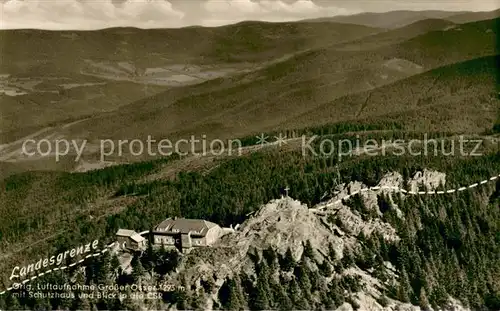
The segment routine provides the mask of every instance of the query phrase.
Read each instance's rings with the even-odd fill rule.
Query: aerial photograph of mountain
[[[500,2],[496,0],[427,1],[379,0],[0,0],[0,310],[354,310],[451,311],[500,310],[500,34]]]

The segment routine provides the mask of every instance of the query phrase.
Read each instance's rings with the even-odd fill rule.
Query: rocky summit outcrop
[[[431,191],[446,183],[446,174],[425,169],[423,172],[417,172],[412,179],[408,181],[408,185],[411,191],[419,191],[419,187],[423,187],[427,191]]]
[[[215,275],[218,281],[241,271],[252,274],[253,265],[248,254],[262,254],[263,250],[271,247],[282,255],[290,248],[295,260],[300,260],[305,244],[308,240],[316,251],[317,260],[322,261],[327,249],[331,244],[340,255],[344,247],[344,240],[333,233],[320,219],[317,215],[311,212],[307,206],[290,198],[274,200],[265,205],[240,226],[238,230],[225,236],[215,245],[209,249],[199,249],[192,252],[188,255],[193,260],[187,260],[185,265],[181,269],[186,269],[188,278],[192,276],[192,281],[196,282],[205,277],[211,278]]]
[[[343,240],[333,235],[330,229],[325,226],[315,214],[310,212],[308,207],[295,200],[288,198],[273,201],[263,207],[252,217],[244,223],[238,233],[233,237],[237,239],[237,247],[242,250],[254,247],[261,249],[271,246],[276,249],[278,253],[284,254],[289,248],[297,261],[302,256],[303,244],[309,241],[314,248],[319,250],[327,248],[329,244],[333,244],[337,249],[342,249]]]
[[[384,193],[390,200],[393,209],[397,209],[398,217],[405,217],[392,200],[394,194],[406,196],[397,189],[412,187],[425,187],[429,190],[444,184],[446,175],[441,173],[425,170],[414,175],[405,186],[403,177],[398,173],[390,173],[384,176],[376,187],[371,189],[360,182],[353,182],[337,186],[332,192],[329,201],[312,208],[287,196],[274,200],[264,205],[235,230],[225,235],[213,247],[195,249],[184,257],[176,271],[166,276],[167,283],[190,284],[191,290],[197,292],[208,283],[213,284],[214,288],[212,294],[203,296],[205,310],[217,307],[218,292],[226,280],[242,274],[257,278],[255,258],[262,258],[264,250],[271,248],[282,257],[289,250],[296,261],[304,260],[305,244],[309,243],[313,250],[314,260],[306,260],[311,269],[317,271],[322,263],[332,263],[329,251],[333,248],[337,258],[332,260],[341,260],[347,250],[352,251],[360,248],[359,233],[368,236],[376,232],[390,243],[397,242],[399,238],[394,228],[381,217],[378,205],[378,195]],[[421,310],[421,308],[383,297],[387,300],[382,307],[380,300],[383,295],[382,289],[391,283],[398,282],[398,273],[389,262],[384,262],[389,280],[380,280],[372,272],[364,270],[355,265],[340,272],[333,271],[331,276],[324,278],[326,282],[346,276],[354,276],[360,280],[361,288],[353,297],[353,301],[345,302],[336,310]],[[351,209],[344,199],[359,193],[365,207],[377,211],[374,217],[367,218],[360,215],[359,211]],[[465,310],[458,301],[450,300],[450,306],[442,310]]]
[[[424,169],[426,170],[417,172],[405,184],[403,176],[399,173],[393,172],[384,175],[375,187],[369,187],[360,182],[356,181],[337,186],[334,190],[330,200],[320,205],[317,210],[336,210],[337,218],[341,220],[344,226],[351,234],[356,236],[361,232],[368,236],[375,231],[379,232],[387,239],[394,240],[398,240],[395,230],[379,219],[374,219],[367,222],[362,220],[359,214],[354,212],[345,205],[343,200],[347,199],[359,193],[365,207],[370,210],[374,210],[377,214],[382,215],[378,203],[379,195],[384,194],[388,199],[390,203],[390,208],[394,210],[399,218],[403,218],[405,214],[398,208],[393,196],[398,195],[404,198],[407,194],[400,190],[404,190],[415,193],[423,188],[427,191],[432,191],[436,189],[440,186],[444,186],[446,182],[446,174],[440,172]]]

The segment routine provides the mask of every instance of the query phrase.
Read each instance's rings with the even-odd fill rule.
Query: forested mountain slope
[[[407,129],[428,130],[437,130],[461,132],[481,132],[491,129],[494,122],[496,113],[500,106],[499,89],[498,85],[499,77],[498,67],[500,63],[500,56],[493,56],[473,60],[436,69],[374,90],[348,96],[323,104],[290,122],[283,124],[282,128],[291,128],[301,125],[314,125],[336,121],[363,119],[375,120],[382,119],[399,122],[406,125]]]
[[[164,309],[289,310],[293,309],[388,310],[411,308],[446,310],[458,305],[470,310],[500,310],[500,87],[497,19],[457,25],[433,15],[432,24],[417,23],[380,33],[380,29],[327,22],[269,23],[247,22],[219,28],[190,28],[175,30],[108,29],[96,32],[48,32],[29,30],[0,32],[0,39],[14,40],[6,50],[6,61],[0,68],[15,71],[15,82],[44,93],[40,100],[54,109],[40,107],[39,123],[16,133],[21,120],[32,118],[26,111],[39,105],[33,93],[11,97],[4,111],[13,118],[4,134],[10,143],[14,137],[88,139],[89,159],[97,159],[99,139],[177,139],[192,136],[222,139],[242,139],[244,154],[170,156],[157,158],[126,155],[113,158],[110,167],[72,173],[55,170],[61,165],[70,172],[77,164],[71,155],[56,165],[52,158],[21,158],[17,154],[23,140],[0,146],[0,157],[13,170],[0,181],[0,309],[58,309],[77,310]],[[170,284],[175,287],[158,291],[158,300],[79,296],[80,290],[62,290],[79,298],[40,298],[22,294],[30,289],[15,289],[9,277],[14,267],[24,266],[99,239],[99,255],[66,259],[64,267],[47,273],[27,273],[28,284],[117,285],[140,284],[150,286]],[[116,240],[117,229],[148,231],[169,217],[202,219],[236,229],[211,247],[185,254],[163,249],[134,253],[106,247]],[[238,72],[191,85],[159,86],[142,90],[159,67],[168,65],[169,75],[227,69],[226,65],[238,67]],[[49,78],[37,89],[28,78],[45,69]],[[461,139],[480,141],[479,155],[471,155],[473,144],[462,150]],[[68,116],[75,97],[90,104]],[[73,47],[74,57],[65,57],[54,42]],[[362,144],[339,156],[341,142]],[[436,152],[416,153],[428,149],[424,139],[435,139]],[[30,38],[41,47],[39,52],[23,49]],[[374,155],[362,150],[369,141],[379,144]],[[256,136],[262,133],[275,143],[262,146]],[[200,42],[190,52],[184,37]],[[114,94],[102,107],[94,95],[105,97]],[[194,63],[193,57],[201,50],[207,52]],[[282,134],[290,139],[280,143],[276,137]],[[77,73],[69,62],[75,57]],[[313,138],[308,150],[303,144]],[[148,51],[148,39],[155,42]],[[393,153],[397,146],[405,152]]]
[[[0,63],[0,104],[2,128],[0,143],[9,142],[28,134],[25,123],[35,128],[34,132],[41,127],[70,122],[117,109],[125,105],[167,89],[188,84],[196,84],[220,77],[246,72],[301,51],[351,40],[375,33],[380,30],[363,26],[332,23],[289,22],[285,23],[245,22],[222,27],[191,27],[179,29],[154,29],[114,28],[92,31],[53,31],[29,29],[0,30],[0,37],[2,56]]]
[[[100,309],[119,308],[163,308],[171,303],[179,308],[206,308],[209,300],[214,308],[286,309],[292,306],[336,308],[346,303],[363,308],[369,306],[377,308],[406,302],[422,306],[447,306],[450,295],[473,310],[498,308],[500,300],[498,249],[499,209],[499,183],[493,182],[477,188],[446,195],[414,196],[383,192],[355,196],[342,202],[342,212],[327,212],[322,221],[304,206],[283,202],[270,203],[249,220],[233,238],[223,239],[220,245],[183,256],[170,252],[147,252],[132,261],[132,275],[119,269],[116,259],[107,256],[86,262],[86,277],[74,268],[48,275],[34,282],[43,281],[96,284],[100,282],[123,285],[138,282],[150,285],[166,283],[185,287],[181,290],[163,292],[161,300],[80,299],[76,300],[18,299],[5,296],[7,303],[19,303],[29,308],[51,304],[55,307],[67,306],[72,309],[95,305]],[[291,185],[291,196],[315,204],[326,191],[333,202],[360,186],[357,181],[370,185],[398,185],[406,189],[423,168],[438,169],[446,173],[446,181],[436,189],[453,189],[482,180],[496,173],[500,165],[498,154],[478,158],[384,157],[362,159],[339,164],[341,187],[330,170],[335,169],[333,159],[312,159],[304,161],[302,155],[291,153],[270,153],[235,159],[223,164],[206,175],[197,173],[181,174],[175,182],[136,183],[134,192],[138,199],[116,215],[94,220],[80,218],[77,223],[81,227],[57,238],[55,244],[62,249],[79,241],[98,238],[110,243],[117,228],[147,229],[167,217],[176,215],[185,217],[204,218],[223,224],[240,223],[245,213],[276,197],[278,185]],[[242,258],[234,253],[249,242],[248,254]],[[10,179],[9,193],[20,183]],[[194,273],[202,262],[206,273]],[[281,226],[294,224],[293,219],[298,221],[290,231]],[[330,242],[323,246],[319,231]],[[88,203],[95,200],[87,196]]]
[[[326,108],[326,113],[320,120],[329,117],[328,109],[348,110],[326,120],[333,122],[362,118],[359,105],[344,105],[341,99],[335,99],[345,95],[359,93],[353,98],[364,98],[376,88],[434,68],[481,57],[496,55],[497,51],[496,35],[498,19],[462,25],[457,29],[433,31],[389,47],[367,51],[337,51],[336,46],[301,53],[289,59],[258,71],[229,79],[223,79],[185,88],[184,92],[194,95],[182,96],[183,92],[168,91],[130,105],[120,110],[80,123],[72,129],[74,136],[84,131],[93,138],[100,137],[104,133],[113,133],[117,137],[139,137],[148,134],[174,137],[209,132],[215,137],[242,136],[278,128],[280,124],[293,120],[297,128],[311,125],[309,120],[299,117],[308,111]],[[469,81],[471,85],[488,104],[492,95],[488,88],[494,84],[496,60],[478,60],[479,69],[458,79],[463,67],[475,66],[474,62],[458,65],[457,70],[445,69],[444,83],[451,86],[435,96],[447,101],[449,96],[452,101],[469,100],[470,92],[454,96],[453,84],[458,83],[457,90]],[[434,73],[424,74],[374,92],[396,92],[401,98],[427,96],[426,92],[440,91],[431,89],[434,74],[439,74],[439,70]],[[394,112],[392,103],[378,106],[380,111]],[[487,79],[484,86],[476,85],[473,79]],[[129,128],[117,128],[117,124],[133,124]],[[396,106],[409,105],[401,100]],[[460,115],[447,114],[451,119]],[[487,108],[478,111],[489,113]],[[452,53],[445,53],[452,46]],[[420,86],[411,87],[412,83]]]

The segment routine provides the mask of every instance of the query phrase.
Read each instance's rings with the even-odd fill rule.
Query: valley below
[[[174,29],[107,28],[93,31],[21,29],[0,30],[0,270],[0,309],[75,310],[409,310],[500,310],[500,91],[499,12],[399,11],[273,23],[249,21],[217,27],[196,26]],[[76,254],[79,245],[87,245],[96,240],[94,249]],[[74,287],[47,291],[48,284],[69,284]],[[60,296],[34,295],[36,287]],[[23,267],[23,276],[12,279],[12,273]],[[56,263],[43,262],[54,255]]]

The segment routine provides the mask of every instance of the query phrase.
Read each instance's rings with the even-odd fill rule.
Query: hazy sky
[[[192,25],[217,26],[247,20],[282,21],[331,16],[353,14],[363,12],[378,12],[407,9],[411,10],[488,11],[500,8],[500,0],[354,0],[0,0],[0,28],[84,29],[92,29],[119,26],[131,26],[144,28],[159,27],[180,27]]]

